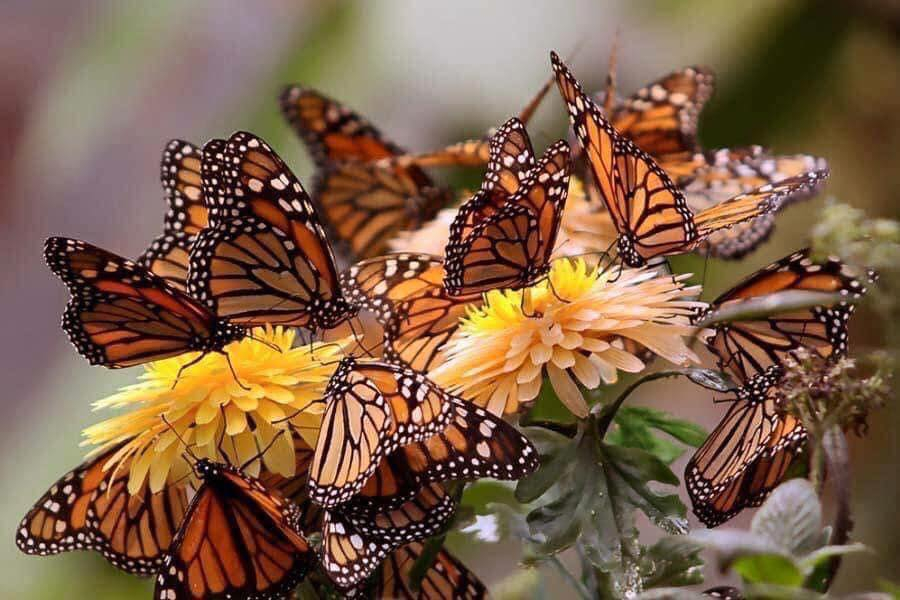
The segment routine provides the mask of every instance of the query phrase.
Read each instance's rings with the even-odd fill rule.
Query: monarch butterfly
[[[682,161],[661,162],[660,166],[669,174],[684,194],[688,205],[693,212],[706,210],[741,193],[747,193],[768,183],[775,184],[787,178],[800,176],[807,172],[828,170],[827,163],[824,159],[808,155],[773,155],[760,146],[750,146],[745,148],[723,149],[695,154],[690,160]],[[697,247],[711,256],[726,259],[738,259],[748,254],[769,238],[775,226],[775,214],[771,213],[748,222],[738,224],[730,228],[713,233]],[[792,203],[808,198],[817,192],[824,180],[820,180],[820,184],[799,189],[785,196],[780,205],[779,210]]]
[[[694,250],[713,233],[773,212],[780,207],[785,198],[817,186],[827,175],[827,171],[814,171],[765,185],[694,214],[688,206],[684,196],[664,170],[646,153],[616,131],[556,54],[552,53],[551,58],[560,91],[566,102],[575,133],[587,155],[589,165],[599,191],[619,233],[617,244],[621,256],[626,264],[635,267],[643,266],[650,259]]]
[[[480,293],[473,296],[451,297],[443,288],[444,271],[442,258],[424,254],[394,253],[358,262],[341,275],[341,284],[352,305],[372,311],[384,328],[384,359],[389,362],[400,361],[416,371],[427,372],[435,363],[444,344],[458,328],[460,320],[471,303],[480,299]]]
[[[444,286],[449,296],[470,296],[496,288],[522,288],[532,284],[549,270],[549,263],[555,244],[568,191],[569,169],[569,147],[564,141],[558,141],[547,149],[539,162],[516,187],[512,180],[520,180],[520,174],[511,169],[508,176],[501,175],[494,180],[490,172],[486,178],[486,187],[462,207],[451,229],[446,251]],[[507,198],[505,182],[509,182],[513,193],[499,206],[492,204],[491,198]],[[502,158],[495,164],[507,166]]]
[[[487,589],[483,583],[455,557],[443,548],[439,550],[432,564],[424,574],[417,589],[413,589],[412,574],[413,568],[421,558],[424,550],[424,543],[415,542],[401,547],[392,553],[383,564],[380,576],[375,586],[375,598],[382,599],[422,600],[426,599],[457,600],[479,600],[487,597]]]
[[[714,91],[715,77],[711,70],[702,66],[690,66],[673,72],[647,85],[620,103],[615,103],[614,92],[608,89],[604,101],[613,107],[608,117],[615,129],[622,135],[630,139],[640,148],[663,163],[668,158],[689,156],[699,150],[697,135],[699,115]]]
[[[448,525],[455,511],[455,500],[438,484],[431,484],[422,488],[414,497],[395,508],[388,508],[372,514],[355,515],[346,509],[331,509],[326,512],[322,535],[322,566],[335,584],[344,590],[354,588],[368,579],[390,552],[404,544],[429,537],[439,532]]]
[[[268,490],[258,481],[240,472],[237,468],[202,459],[194,465],[195,472],[204,481],[192,499],[186,515],[170,547],[156,581],[155,597],[173,600],[184,598],[208,599],[215,598],[248,598],[271,599],[281,598],[296,586],[314,564],[315,554],[299,530],[300,513],[296,506]]]
[[[531,442],[508,423],[463,399],[451,397],[450,421],[444,430],[423,441],[405,445],[384,456],[373,474],[347,505],[364,512],[394,506],[415,494],[417,490],[430,483],[452,480],[471,480],[483,478],[506,480],[517,480],[533,472],[538,467],[538,455]]]
[[[354,255],[362,257],[376,256],[386,248],[387,243],[398,231],[415,227],[433,217],[451,198],[450,191],[435,185],[429,176],[416,165],[388,168],[366,163],[380,159],[404,154],[403,150],[385,138],[378,129],[358,114],[315,90],[292,85],[281,94],[281,109],[288,122],[306,145],[319,171],[315,180],[313,194],[336,238],[347,244]]]
[[[22,521],[16,535],[17,547],[26,554],[43,556],[74,550],[93,550],[99,552],[113,565],[132,574],[148,576],[156,573],[162,565],[164,555],[186,511],[188,502],[185,487],[169,486],[156,493],[150,491],[149,484],[145,482],[136,494],[130,495],[127,488],[130,458],[111,473],[103,468],[120,452],[124,442],[86,461],[59,479],[34,505]]]
[[[841,356],[847,352],[847,323],[854,307],[844,301],[831,306],[821,306],[779,314],[760,320],[715,324],[713,336],[706,340],[707,347],[716,356],[719,368],[729,374],[741,387],[723,419],[688,463],[685,474],[688,491],[698,517],[709,526],[719,525],[744,508],[759,505],[784,476],[795,453],[805,442],[806,432],[799,421],[776,410],[777,384],[782,377],[784,360],[801,346],[825,358]],[[836,258],[815,264],[806,249],[785,257],[754,274],[715,300],[698,320],[721,308],[743,300],[789,290],[803,290],[836,293],[848,298],[858,298],[867,291],[851,270]]]
[[[161,163],[161,179],[167,204],[163,233],[156,238],[136,262],[164,279],[179,291],[186,291],[189,252],[196,236],[207,224],[207,210],[204,204],[201,182],[201,167],[202,153],[200,149],[188,142],[176,139],[169,142],[163,153]]]
[[[380,459],[402,445],[425,440],[445,427],[450,417],[450,397],[421,374],[406,368],[382,362],[362,363],[350,357],[344,357],[326,387],[325,398],[327,405],[310,471],[309,484],[310,499],[326,507],[332,507],[345,502],[358,493],[367,479],[375,472]]]
[[[145,268],[129,260],[82,241],[68,238],[52,237],[45,241],[44,256],[49,268],[66,284],[71,296],[62,319],[62,326],[78,352],[92,364],[100,364],[109,368],[123,368],[178,355],[191,351],[207,352],[220,351],[229,343],[246,337],[245,329],[216,316],[200,304]]]
[[[202,167],[204,194],[209,209],[210,225],[199,234],[191,252],[188,285],[190,293],[217,314],[239,325],[249,326],[263,322],[306,327],[312,329],[330,329],[356,314],[341,293],[333,254],[309,198],[298,181],[281,159],[263,140],[247,132],[236,132],[228,141],[214,140],[205,146]]]

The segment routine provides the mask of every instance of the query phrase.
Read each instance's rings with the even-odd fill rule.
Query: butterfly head
[[[202,458],[197,460],[193,467],[197,476],[203,480],[208,480],[217,476],[221,473],[222,465],[219,464],[207,458]]]
[[[354,317],[358,314],[359,308],[351,305],[343,295],[338,295],[327,300],[323,300],[317,297],[312,299],[310,303],[310,321],[309,326],[314,329],[329,330]]]

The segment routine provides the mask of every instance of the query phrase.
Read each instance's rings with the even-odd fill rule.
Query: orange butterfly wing
[[[296,528],[298,516],[296,507],[268,491],[258,482],[227,466],[201,462],[197,464],[204,483],[192,500],[183,524],[179,530],[157,578],[155,597],[171,600],[229,598],[280,598],[295,587],[314,563],[314,552]]]
[[[129,461],[119,464],[115,473],[103,468],[120,449],[120,444],[87,461],[61,478],[39,499],[21,522],[16,538],[18,548],[27,554],[44,556],[72,550],[93,550],[99,552],[113,565],[132,574],[151,575],[157,572],[187,509],[187,496],[183,486],[169,486],[157,493],[152,493],[147,482],[135,496],[128,493]]]
[[[433,562],[423,576],[418,589],[412,587],[412,571],[414,566],[421,558],[425,545],[420,542],[413,542],[394,551],[383,564],[381,575],[377,583],[375,597],[381,599],[423,600],[427,599],[444,600],[479,600],[487,597],[487,590],[484,584],[454,556],[444,549],[439,550]]]
[[[207,210],[204,204],[201,182],[201,150],[191,143],[180,140],[172,140],[164,150],[161,165],[161,179],[165,194],[167,206],[163,232],[136,261],[168,282],[179,291],[185,291],[190,250],[196,236],[208,223]]]
[[[179,355],[189,351],[208,351],[221,349],[229,342],[244,337],[243,330],[219,320],[205,308],[138,264],[82,241],[55,237],[46,240],[44,254],[48,267],[63,280],[72,295],[63,317],[63,328],[78,351],[93,364],[101,364],[109,368],[121,368]]]

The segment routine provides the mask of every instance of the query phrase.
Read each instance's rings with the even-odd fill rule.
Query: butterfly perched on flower
[[[519,289],[531,285],[547,273],[555,245],[568,192],[569,170],[569,145],[560,140],[549,147],[539,161],[535,161],[527,132],[518,120],[513,119],[500,128],[491,141],[491,159],[480,190],[461,207],[450,229],[450,237],[446,248],[444,287],[450,296],[470,296],[497,288]]]
[[[193,467],[203,483],[193,497],[182,523],[167,553],[156,580],[155,597],[173,600],[225,598],[280,598],[291,591],[315,564],[315,553],[299,530],[300,511],[298,507],[232,466],[201,459]]]
[[[132,574],[148,576],[157,572],[187,509],[188,499],[185,486],[169,486],[154,494],[146,480],[136,494],[129,494],[128,487],[131,460],[126,460],[115,470],[105,468],[119,453],[124,443],[101,452],[62,477],[42,496],[37,500],[21,522],[16,537],[17,547],[27,554],[44,556],[74,550],[91,550],[99,552],[113,565]]]
[[[136,261],[181,291],[186,291],[186,284],[190,250],[197,235],[208,223],[207,210],[204,202],[201,179],[201,169],[202,151],[191,143],[177,139],[169,142],[164,150],[161,162],[161,180],[165,194],[167,208],[163,231]]]
[[[843,356],[847,351],[847,324],[854,306],[841,300],[831,305],[789,311],[761,319],[713,324],[713,336],[706,340],[707,347],[715,355],[718,366],[738,384],[739,388],[723,419],[689,461],[684,475],[696,515],[708,526],[715,526],[729,519],[745,507],[759,505],[782,480],[794,456],[806,441],[806,431],[798,420],[777,410],[777,386],[783,374],[784,362],[796,349],[804,348],[824,358]],[[867,291],[852,269],[835,258],[818,263],[811,260],[809,250],[803,250],[783,258],[754,274],[712,302],[709,308],[697,318],[699,322],[721,309],[751,298],[757,298],[791,290],[815,291],[836,294],[849,300],[859,297]]]
[[[99,364],[109,368],[128,367],[193,351],[206,352],[221,351],[229,343],[246,337],[245,329],[219,317],[202,305],[141,265],[85,242],[69,238],[51,237],[45,242],[44,257],[51,270],[64,282],[71,295],[61,324],[78,352],[92,364]]]
[[[813,171],[772,183],[768,183],[696,213],[688,206],[685,196],[659,164],[631,141],[618,133],[556,54],[552,53],[551,58],[559,89],[568,109],[575,132],[584,150],[594,181],[619,233],[617,244],[620,256],[629,266],[642,266],[654,258],[694,251],[712,234],[771,213],[779,209],[786,198],[817,187],[827,175],[827,171]]]
[[[362,309],[370,310],[384,327],[384,358],[389,362],[400,362],[419,372],[427,372],[436,363],[444,344],[455,332],[468,306],[481,299],[480,294],[457,297],[450,296],[443,287],[445,272],[442,258],[424,254],[393,253],[358,262],[341,275],[341,284],[352,304]]]
[[[346,301],[340,289],[334,255],[310,199],[297,179],[281,159],[263,140],[247,132],[237,132],[228,140],[213,140],[204,147],[201,171],[204,197],[209,211],[209,226],[199,233],[191,251],[188,287],[189,292],[216,314],[238,325],[250,326],[266,323],[302,326],[314,330],[331,329],[355,315],[355,311]]]

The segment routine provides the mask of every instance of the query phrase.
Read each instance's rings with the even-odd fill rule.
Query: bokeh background
[[[115,372],[91,367],[71,350],[57,324],[66,294],[39,259],[43,238],[54,233],[79,237],[127,255],[136,256],[160,228],[163,210],[158,174],[160,152],[169,138],[180,137],[198,142],[246,128],[266,138],[306,180],[311,164],[279,115],[275,98],[284,84],[298,81],[318,88],[364,113],[401,144],[418,151],[477,135],[513,116],[549,74],[548,50],[566,54],[582,42],[572,67],[592,90],[601,86],[615,29],[620,30],[619,77],[625,94],[673,68],[695,63],[711,65],[719,75],[718,91],[702,118],[701,137],[707,147],[761,142],[782,153],[811,152],[828,158],[833,174],[824,196],[786,211],[773,241],[741,264],[708,263],[707,283],[712,293],[801,245],[826,195],[835,196],[879,216],[898,217],[900,202],[900,5],[894,0],[765,0],[743,3],[708,0],[582,0],[574,1],[345,2],[272,0],[242,3],[213,1],[7,0],[0,4],[0,170],[0,255],[5,266],[0,286],[0,416],[0,597],[47,599],[149,597],[148,584],[119,574],[94,555],[72,554],[40,560],[18,554],[12,539],[18,521],[37,496],[81,458],[80,429],[98,419],[89,404],[135,378],[137,370]],[[837,582],[837,590],[873,589],[879,578],[895,578],[900,566],[899,407],[893,403],[872,419],[868,438],[852,440],[856,537],[875,552],[848,558]],[[698,388],[669,382],[644,388],[641,400],[712,427],[723,407]],[[513,546],[454,547],[486,582],[496,585],[514,570],[519,551]],[[565,113],[553,91],[529,128],[538,148],[565,134]],[[880,344],[883,325],[863,310],[852,331],[857,350]],[[562,588],[550,578],[521,597],[566,597]],[[732,523],[746,526],[749,514]]]

